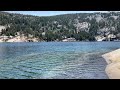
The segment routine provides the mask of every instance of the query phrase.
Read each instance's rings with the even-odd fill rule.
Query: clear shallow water
[[[0,79],[5,79],[3,78],[11,79],[9,78],[18,79],[41,79],[39,78],[46,79],[108,79],[108,78],[104,70],[105,70],[106,64],[105,60],[100,56],[103,54],[109,52],[116,49],[120,48],[120,42],[41,42],[39,43],[0,43]]]

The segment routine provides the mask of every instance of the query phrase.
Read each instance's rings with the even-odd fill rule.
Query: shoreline
[[[118,49],[107,53],[101,56],[104,58],[108,65],[106,67],[105,71],[109,78],[110,79],[120,79],[120,49]]]
[[[100,42],[98,43],[103,42],[120,42],[120,41],[66,41],[69,42]],[[0,40],[0,43],[25,43],[25,42],[29,43],[29,41],[21,41],[19,42],[20,41],[13,42],[15,41],[11,42],[3,41],[1,42]],[[65,42],[63,41],[36,41],[34,42],[33,40],[33,43],[35,43],[39,42],[37,43],[42,42]],[[31,41],[30,43],[32,43]]]

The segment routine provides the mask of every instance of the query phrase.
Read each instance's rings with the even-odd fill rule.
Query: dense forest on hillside
[[[74,38],[79,41],[87,40],[90,41],[95,41],[95,37],[98,36],[103,36],[105,37],[111,34],[115,35],[119,40],[120,38],[120,13],[118,12],[100,13],[83,13],[59,15],[54,16],[42,17],[29,15],[15,14],[4,12],[0,12],[0,26],[4,26],[5,28],[6,29],[1,29],[0,36],[6,35],[7,36],[13,36],[17,35],[17,32],[19,32],[21,36],[23,34],[28,37],[31,35],[33,36],[31,37],[35,37],[40,39],[40,41],[44,40],[45,41],[53,41],[57,40],[60,41],[66,38]]]

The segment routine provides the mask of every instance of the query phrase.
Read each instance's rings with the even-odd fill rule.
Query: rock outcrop
[[[120,79],[120,49],[113,51],[103,55],[102,56],[106,61],[108,64],[105,70],[107,74],[110,79]]]
[[[15,37],[11,36],[0,36],[0,42],[38,42],[40,40],[37,38],[32,38],[24,36],[13,36]]]

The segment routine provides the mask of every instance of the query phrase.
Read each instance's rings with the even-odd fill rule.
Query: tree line
[[[98,31],[102,28],[107,27],[115,27],[115,31],[109,31],[112,33],[116,34],[120,33],[120,17],[119,19],[120,13],[100,13],[88,13],[72,14],[60,15],[45,17],[34,16],[30,15],[14,14],[4,12],[0,12],[0,25],[7,26],[11,26],[6,29],[7,30],[2,30],[2,31],[0,35],[13,36],[15,36],[17,33],[18,32],[25,35],[26,36],[33,35],[33,37],[36,37],[40,39],[40,40],[51,41],[59,40],[59,41],[65,38],[65,37],[68,38],[72,37],[79,41],[87,40],[92,41],[93,41],[95,40],[95,36],[99,35]],[[76,19],[77,19],[79,23],[86,22],[90,23],[89,32],[86,32],[85,30],[77,32],[77,29],[74,24],[76,23],[75,20]],[[93,15],[95,16],[96,14],[99,15],[101,15],[104,19],[105,17],[105,21],[99,22],[97,22],[95,18],[90,19],[86,17],[89,17]],[[110,17],[112,15],[116,15],[119,17],[116,19]],[[45,33],[45,35],[42,34]]]

